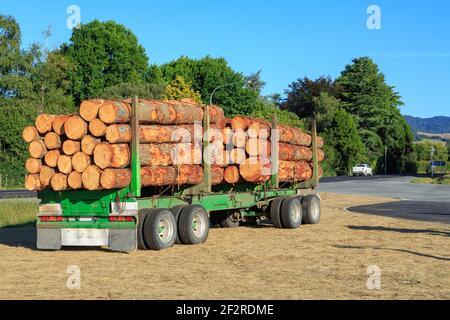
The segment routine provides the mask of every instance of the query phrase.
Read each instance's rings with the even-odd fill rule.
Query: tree
[[[177,77],[165,87],[163,98],[169,100],[179,100],[187,98],[191,99],[197,103],[201,103],[201,97],[199,92],[193,90],[190,82],[186,82],[183,77],[179,76],[175,76]]]
[[[245,78],[241,73],[237,73],[229,67],[227,61],[223,58],[213,58],[208,56],[198,60],[191,59],[187,57],[182,57],[169,63],[165,64],[160,67],[164,81],[169,82],[180,76],[192,84],[192,89],[200,93],[204,104],[208,104],[211,94],[216,87],[228,84],[235,84],[223,88],[217,91],[214,95],[213,102],[220,105],[224,110],[227,116],[231,117],[238,114],[249,115],[258,100],[259,95],[257,91],[245,87]]]
[[[400,112],[399,108],[403,105],[400,95],[395,91],[393,87],[386,84],[385,77],[379,70],[378,66],[368,57],[353,59],[352,64],[347,65],[336,82],[340,89],[338,95],[342,106],[349,114],[353,115],[360,132],[362,136],[371,137],[368,146],[369,156],[375,156],[371,160],[377,161],[380,167],[384,166],[384,146],[388,147],[388,172],[397,173],[404,170],[408,155],[412,149],[413,134]]]
[[[148,75],[148,58],[143,47],[138,42],[137,38],[130,30],[119,24],[113,21],[102,22],[95,20],[78,29],[74,29],[69,43],[62,46],[61,51],[75,64],[77,71],[73,77],[73,94],[77,103],[84,99],[95,98],[104,88],[123,83],[143,83]]]
[[[139,83],[122,83],[105,88],[101,90],[98,96],[105,99],[127,99],[136,96],[143,99],[162,99],[163,97],[165,86],[161,84]]]
[[[301,118],[314,118],[316,114],[320,112],[316,99],[320,97],[320,95],[324,93],[331,97],[336,96],[338,90],[333,80],[329,77],[322,76],[315,80],[312,80],[306,77],[296,80],[289,85],[289,89],[285,90],[287,97],[281,104],[280,107],[285,110],[288,110],[297,114]]]
[[[295,114],[289,111],[279,109],[277,105],[276,105],[268,99],[262,97],[255,103],[254,107],[249,115],[250,117],[261,118],[271,122],[274,114],[276,114],[278,123],[291,126],[300,128],[305,129],[305,123]]]
[[[324,130],[323,134],[326,142],[325,146],[325,151],[327,155],[326,160],[326,166],[335,170],[339,174],[348,174],[352,167],[359,162],[364,162],[367,160],[365,147],[359,135],[357,127],[352,116],[340,108],[334,112],[334,115],[330,126]]]

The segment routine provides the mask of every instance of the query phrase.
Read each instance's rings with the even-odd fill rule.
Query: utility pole
[[[434,146],[431,146],[431,157],[430,155],[431,163],[430,161],[431,169],[431,177],[434,177],[434,166],[433,155],[435,151],[435,150]]]
[[[388,148],[389,147],[385,146],[385,167],[384,165],[385,169],[384,167],[385,171],[385,175],[387,175],[387,152]]]

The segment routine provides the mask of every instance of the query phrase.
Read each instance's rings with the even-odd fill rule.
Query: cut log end
[[[81,147],[81,145],[79,141],[70,140],[66,140],[63,144],[62,147],[63,153],[70,156],[80,151]]]
[[[93,100],[88,100],[82,101],[81,105],[80,106],[80,115],[85,121],[90,122],[97,118],[99,109],[103,105],[105,101],[101,99],[95,99]]]
[[[39,173],[42,166],[42,162],[40,159],[30,158],[26,160],[25,166],[28,173],[33,174],[37,174]]]
[[[82,174],[82,178],[83,186],[87,189],[92,191],[101,189],[100,180],[101,175],[102,171],[100,168],[94,165],[89,165]]]
[[[100,183],[103,188],[108,189],[114,189],[123,188],[129,185],[131,180],[131,171],[128,169],[108,169],[104,170],[101,176]]]
[[[82,140],[87,134],[88,126],[86,122],[79,116],[75,115],[76,116],[71,116],[64,124],[64,130],[67,137],[72,140]]]
[[[88,155],[92,155],[96,146],[97,145],[101,143],[101,140],[93,137],[89,135],[88,135],[82,139],[81,144],[81,149],[84,153]]]
[[[55,171],[54,169],[47,166],[42,166],[40,171],[39,176],[41,184],[42,187],[44,188],[50,185],[51,178],[52,178],[55,173]]]
[[[44,160],[46,165],[49,167],[54,168],[57,166],[57,162],[60,155],[60,151],[58,150],[51,150],[45,154]]]
[[[39,176],[38,174],[30,174],[25,177],[25,188],[30,191],[38,191],[42,189],[42,187]]]
[[[72,158],[72,166],[74,170],[80,173],[82,173],[90,164],[91,166],[91,161],[90,156],[86,154],[83,152],[78,152],[74,154]]]
[[[226,168],[224,172],[224,179],[227,183],[232,184],[237,184],[240,180],[239,166],[230,166]]]
[[[56,173],[51,179],[51,186],[54,191],[63,191],[68,189],[67,177],[68,176],[62,173]]]
[[[29,146],[29,153],[31,156],[32,157],[38,159],[42,159],[45,155],[47,152],[47,150],[43,141],[39,140],[35,140],[31,142]]]
[[[36,118],[36,119],[35,123],[37,131],[41,134],[43,135],[51,131],[52,129],[53,122],[55,118],[55,115],[41,114]]]
[[[95,137],[101,137],[105,136],[107,129],[107,127],[105,123],[99,119],[93,119],[89,124],[89,132]]]
[[[39,133],[36,128],[37,127],[31,126],[27,126],[29,127],[24,128],[22,135],[24,141],[28,143],[30,143],[35,140],[39,139]]]
[[[83,187],[82,178],[82,174],[76,171],[72,171],[69,175],[67,179],[68,186],[72,189],[77,190],[82,188]]]
[[[57,133],[53,132],[50,132],[46,134],[44,138],[44,143],[47,149],[51,150],[55,149],[59,149],[61,146],[61,139],[59,135]]]

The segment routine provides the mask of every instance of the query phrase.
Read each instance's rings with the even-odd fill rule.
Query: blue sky
[[[401,0],[341,0],[292,1],[250,0],[194,0],[188,1],[174,0],[124,1],[102,0],[40,1],[0,0],[0,13],[14,16],[22,27],[24,48],[34,41],[43,41],[42,31],[52,25],[52,37],[47,44],[51,49],[68,40],[71,32],[66,26],[68,6],[74,4],[80,6],[82,24],[97,19],[104,21],[111,19],[123,24],[132,30],[146,50],[151,62],[161,64],[185,55],[196,58],[208,55],[225,57],[234,69],[247,74],[261,70],[263,79],[267,84],[263,94],[283,92],[293,80],[305,76],[314,78],[324,74],[336,77],[354,57],[366,55],[372,57],[385,74],[389,84],[395,86],[402,96],[406,105],[402,109],[402,113],[424,117],[443,115],[450,116],[450,1],[444,0],[415,1]],[[373,4],[381,8],[381,30],[369,30],[366,25],[368,7]]]

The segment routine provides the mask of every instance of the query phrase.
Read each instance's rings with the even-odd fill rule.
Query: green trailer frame
[[[131,150],[131,184],[124,189],[91,191],[86,190],[57,192],[48,190],[38,192],[38,197],[41,201],[37,229],[37,245],[38,249],[57,250],[64,246],[107,246],[116,251],[132,251],[136,249],[136,230],[138,223],[138,211],[154,208],[171,208],[182,205],[201,205],[210,216],[220,212],[236,212],[242,220],[252,217],[267,216],[267,209],[273,199],[298,195],[318,195],[319,176],[317,150],[317,137],[315,120],[312,124],[313,178],[305,182],[280,185],[277,170],[279,161],[278,156],[278,143],[271,143],[272,165],[274,169],[270,180],[262,184],[247,184],[211,186],[211,165],[204,163],[204,178],[201,184],[190,187],[184,187],[161,194],[142,195],[141,185],[139,147],[139,136],[138,97],[133,97],[132,102],[132,110],[131,125],[132,129]],[[210,128],[208,106],[206,106],[203,126],[205,130]],[[274,115],[272,126],[277,128],[277,119]],[[202,148],[207,148],[209,142],[205,141]],[[278,139],[274,130],[273,139]]]

